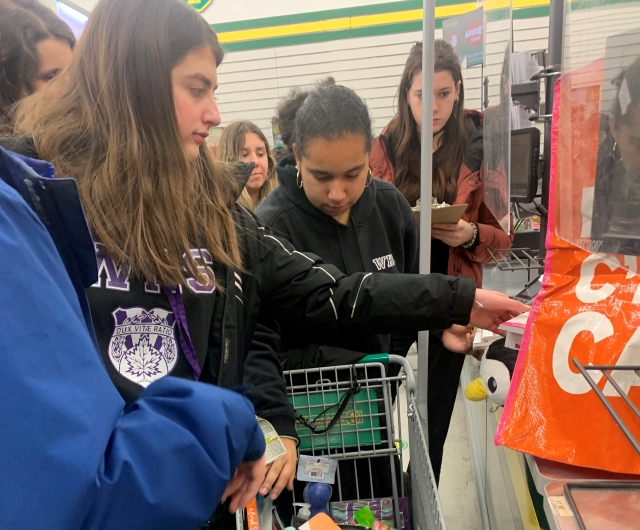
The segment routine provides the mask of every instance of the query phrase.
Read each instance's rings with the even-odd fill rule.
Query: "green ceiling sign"
[[[182,0],[183,2],[192,7],[197,11],[200,12],[204,11],[212,2],[212,0]]]

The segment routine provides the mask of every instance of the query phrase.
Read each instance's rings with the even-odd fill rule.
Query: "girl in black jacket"
[[[371,119],[366,105],[354,91],[346,87],[334,85],[316,88],[304,98],[299,91],[292,92],[279,106],[279,122],[295,115],[295,126],[282,122],[281,130],[294,130],[289,140],[294,156],[283,160],[278,166],[279,187],[258,207],[257,213],[262,221],[299,250],[316,254],[346,274],[379,272],[393,275],[418,272],[418,227],[410,205],[394,185],[372,177],[369,169],[369,157],[372,141]],[[352,363],[366,355],[383,352],[405,356],[410,346],[417,338],[415,332],[390,334],[378,333],[374,329],[359,333],[347,332],[330,335],[283,324],[281,330],[285,367],[293,369]],[[375,458],[371,474],[364,461],[358,468],[360,490],[377,498],[391,495],[390,461],[388,457]],[[471,346],[473,332],[462,327],[460,338],[445,330],[443,339],[451,350],[462,352]],[[346,500],[357,493],[351,489],[353,465],[340,466],[341,493]],[[369,486],[369,476],[374,479]]]
[[[340,329],[383,332],[445,329],[456,323],[494,329],[504,320],[524,307],[497,293],[475,289],[472,281],[444,276],[344,274],[314,256],[296,252],[291,245],[275,237],[235,202],[240,193],[232,175],[212,160],[204,141],[210,128],[221,123],[214,96],[223,53],[213,29],[195,11],[177,0],[156,0],[151,17],[145,0],[100,0],[69,68],[52,82],[51,89],[22,100],[16,119],[16,132],[29,136],[39,156],[53,163],[59,175],[75,178],[94,239],[100,276],[88,295],[99,348],[115,385],[130,402],[143,388],[166,374],[231,388],[242,384],[259,313],[296,325],[311,326],[333,333]]]
[[[295,117],[295,125],[283,122],[280,130],[294,130],[287,140],[294,155],[281,161],[277,168],[280,186],[256,210],[260,220],[301,251],[314,253],[346,274],[380,272],[389,274],[418,273],[418,230],[416,220],[409,204],[394,186],[371,176],[368,163],[372,140],[371,121],[367,107],[355,92],[344,86],[320,86],[308,94],[294,90],[279,106],[279,122]],[[351,362],[367,354],[384,352],[405,356],[410,346],[416,339],[416,333],[381,334],[373,332],[359,333],[347,332],[329,336],[283,324],[282,334],[285,361],[290,369],[313,367],[326,362]]]

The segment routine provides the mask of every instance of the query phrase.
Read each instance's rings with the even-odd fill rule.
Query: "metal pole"
[[[421,190],[420,235],[420,274],[426,274],[430,273],[431,249],[431,208],[432,186],[432,149],[433,127],[433,68],[435,29],[435,0],[423,0],[423,40],[422,75],[422,116],[421,139]],[[428,387],[427,383],[428,365],[428,348],[429,336],[428,331],[419,332],[418,341],[418,367],[419,371],[417,393],[417,400],[418,410],[425,432],[427,432],[427,405]]]
[[[550,0],[548,59],[547,67],[551,67],[556,73],[561,71],[563,43],[564,17],[564,0]],[[550,181],[551,137],[552,122],[550,118],[545,122],[544,131],[544,146],[541,203],[545,212],[548,212],[549,204]],[[554,97],[554,86],[558,76],[553,75],[545,78],[545,115],[549,116],[553,113]],[[545,246],[547,227],[547,215],[541,216],[539,251],[540,260],[544,261],[546,250]]]

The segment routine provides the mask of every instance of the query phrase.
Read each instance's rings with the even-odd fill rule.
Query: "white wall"
[[[56,0],[38,0],[40,3],[46,6],[50,9],[55,12],[57,12]]]
[[[218,100],[224,126],[235,120],[246,119],[253,121],[263,129],[267,138],[272,139],[270,122],[279,100],[293,87],[309,85],[331,74],[338,83],[353,88],[368,104],[373,121],[374,131],[377,135],[394,115],[396,91],[409,50],[415,41],[421,39],[421,32],[409,33],[334,41],[268,49],[228,53],[219,71]],[[546,49],[548,36],[548,16],[535,19],[513,21],[516,51]],[[480,109],[482,96],[482,68],[474,67],[464,71],[467,108]],[[485,71],[485,75],[500,74],[505,47],[500,43],[494,51],[489,43],[487,53],[497,58]],[[436,38],[441,38],[442,30],[436,30]],[[490,95],[495,97],[497,93],[492,87]]]
[[[61,0],[61,2],[68,5],[74,9],[86,15],[88,15],[92,12],[99,0]]]
[[[213,0],[212,4],[202,12],[205,19],[211,23],[220,23],[255,19],[336,9],[358,6],[364,6],[392,2],[401,0],[321,0],[323,2],[294,0],[272,0],[268,1],[260,0]]]
[[[218,100],[223,119],[223,125],[239,119],[249,119],[263,129],[268,138],[272,138],[270,121],[280,99],[294,87],[309,85],[329,75],[333,76],[337,83],[352,87],[367,102],[376,130],[381,130],[394,114],[394,99],[407,55],[412,45],[422,34],[412,33],[334,41],[252,51],[228,53],[219,71],[219,81]]]
[[[214,0],[202,13],[206,20],[212,23],[219,23],[248,20],[261,18],[303,13],[358,6],[364,6],[401,0],[322,0],[322,2],[293,0],[272,0],[268,1],[260,0]],[[92,11],[99,0],[62,0],[62,1],[86,14]],[[148,0],[150,9],[152,9],[153,0]],[[41,0],[46,3],[51,0]]]
[[[640,0],[632,3],[576,11],[567,15],[565,26],[565,47],[563,61],[565,71],[578,68],[600,57],[605,57],[605,70],[602,91],[602,108],[605,113],[610,108],[617,89],[610,82],[617,75],[640,55]],[[584,78],[587,85],[592,83],[591,78]]]

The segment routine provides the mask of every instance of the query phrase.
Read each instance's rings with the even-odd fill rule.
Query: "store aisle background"
[[[447,528],[453,530],[481,530],[482,528],[478,505],[477,493],[471,459],[465,414],[464,399],[461,389],[459,388],[449,433],[445,445],[439,490],[440,498]],[[408,443],[408,420],[404,409],[402,415],[402,431],[403,439]],[[408,354],[408,359],[417,377],[417,355],[413,352]],[[406,400],[403,386],[398,402],[404,405]],[[409,458],[409,451],[403,452],[405,468]]]
[[[440,497],[446,524],[448,529],[482,530],[482,526],[479,511],[477,493],[471,459],[464,405],[464,397],[459,387],[455,406],[447,439],[445,444],[439,489]]]

